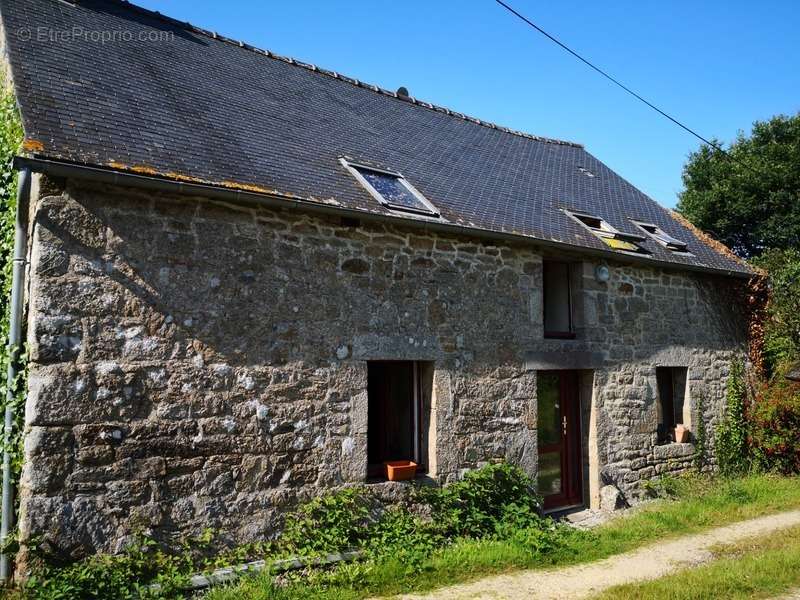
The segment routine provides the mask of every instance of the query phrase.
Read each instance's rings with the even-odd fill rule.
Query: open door
[[[545,510],[555,510],[582,504],[582,468],[580,434],[580,411],[578,391],[578,374],[574,371],[539,371],[537,387],[538,425],[538,492],[543,497]]]

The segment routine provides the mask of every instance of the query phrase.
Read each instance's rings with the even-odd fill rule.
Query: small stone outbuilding
[[[27,329],[29,373],[25,423],[25,465],[19,492],[21,542],[37,539],[63,558],[120,549],[137,529],[171,540],[213,527],[231,544],[274,535],[287,509],[333,486],[384,481],[384,461],[413,460],[420,476],[445,484],[490,461],[511,460],[535,478],[548,510],[638,501],[645,480],[691,466],[701,421],[710,432],[721,411],[730,362],[746,356],[746,323],[737,308],[740,290],[751,273],[747,266],[621,178],[578,144],[521,133],[259,49],[116,0],[0,0],[7,71],[20,108],[26,139],[17,167],[34,175],[28,203]],[[119,32],[112,40],[77,35],[38,39],[37,31],[67,31],[75,27],[85,32]],[[685,442],[675,435],[678,424],[690,431]],[[713,440],[705,441],[713,464]]]

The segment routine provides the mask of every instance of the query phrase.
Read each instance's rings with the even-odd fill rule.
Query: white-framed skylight
[[[353,162],[341,157],[340,162],[373,197],[384,206],[393,210],[429,216],[438,217],[440,213],[433,204],[399,173]]]
[[[664,231],[656,225],[651,223],[631,219],[631,222],[660,244],[673,252],[688,254],[689,252],[687,243],[675,238]]]
[[[568,216],[590,231],[612,249],[641,254],[651,254],[648,250],[638,244],[646,240],[645,236],[621,232],[601,218],[581,211],[574,211],[563,209]]]

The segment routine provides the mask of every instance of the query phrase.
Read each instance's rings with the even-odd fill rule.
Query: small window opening
[[[591,178],[595,177],[595,174],[591,171],[585,167],[579,166],[578,171]]]
[[[384,170],[348,162],[344,159],[340,159],[342,163],[376,200],[386,207],[396,210],[438,217],[439,213],[435,207],[399,173]]]
[[[689,427],[685,399],[687,368],[683,367],[657,367],[656,372],[659,417],[658,426],[658,439],[660,443],[675,442],[675,426],[682,424]]]
[[[650,252],[638,244],[646,240],[645,236],[621,232],[602,219],[598,217],[584,213],[565,211],[569,216],[588,229],[598,237],[608,246],[614,249],[619,250],[644,254],[650,254]]]
[[[347,228],[357,228],[361,226],[361,222],[360,219],[351,217],[341,217],[340,222],[341,226]]]
[[[544,336],[548,338],[555,338],[570,339],[575,337],[573,326],[573,313],[572,308],[573,302],[571,284],[571,266],[568,262],[543,261],[543,304]]]
[[[431,399],[432,363],[413,361],[368,361],[368,432],[367,439],[368,477],[381,478],[385,473],[384,463],[389,461],[410,460],[417,463],[417,472],[427,472],[429,460],[429,431],[431,427]]]
[[[673,252],[684,253],[688,253],[688,246],[685,242],[673,237],[654,224],[636,221],[634,219],[632,222],[660,244]]]

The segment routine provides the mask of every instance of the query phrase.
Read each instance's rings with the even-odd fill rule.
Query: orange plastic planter
[[[404,461],[393,461],[385,462],[387,478],[391,481],[400,481],[413,479],[415,476],[417,465],[414,461],[402,460]]]

